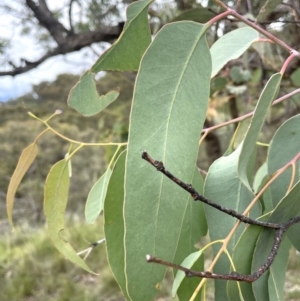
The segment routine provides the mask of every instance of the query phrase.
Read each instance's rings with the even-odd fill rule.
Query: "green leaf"
[[[238,164],[238,176],[249,189],[251,189],[249,184],[247,172],[249,164],[250,159],[254,150],[255,150],[257,140],[266,117],[268,109],[271,105],[278,93],[282,76],[280,73],[276,73],[269,80],[262,92],[256,106],[248,129],[246,135],[244,139],[242,148]]]
[[[207,231],[207,224],[204,209],[203,202],[196,202],[188,195],[188,200],[184,218],[181,227],[181,231],[179,240],[180,244],[176,251],[174,262],[179,263],[183,261],[188,255],[196,250],[195,245],[199,241],[202,236],[206,235]],[[196,276],[191,278],[185,278],[181,284],[177,293],[180,301],[189,300],[191,295],[199,284],[199,280]],[[199,192],[197,193],[203,194],[203,181],[202,177],[199,172],[197,166],[195,166],[194,174],[192,182],[192,186]],[[203,257],[200,261],[199,259],[193,267],[193,269],[198,270],[204,270]]]
[[[7,213],[9,222],[13,227],[12,213],[14,202],[15,194],[20,183],[25,174],[33,162],[36,157],[38,152],[38,148],[36,144],[37,143],[32,143],[23,150],[19,159],[18,163],[16,167],[9,183],[6,199]]]
[[[253,189],[255,194],[256,194],[260,191],[266,180],[268,176],[267,164],[265,161],[260,167],[256,173],[254,178],[253,185]]]
[[[187,193],[162,175],[141,158],[142,151],[146,150],[156,159],[162,160],[171,171],[184,181],[191,183],[194,175],[194,169],[198,151],[198,143],[205,117],[208,102],[211,67],[210,55],[205,36],[205,27],[194,22],[181,22],[167,25],[160,31],[153,42],[144,55],[136,83],[131,118],[128,151],[126,165],[124,214],[125,226],[125,267],[128,293],[132,300],[152,300],[156,294],[156,284],[161,281],[166,269],[158,265],[146,263],[145,256],[149,254],[173,261],[177,249],[182,248],[182,244],[179,240],[188,202]]]
[[[300,144],[294,141],[300,141],[300,115],[296,115],[285,122],[283,124],[276,132],[273,138],[270,143],[267,162],[268,162],[268,174],[271,175],[288,163],[292,159],[300,152]],[[272,197],[273,205],[276,206],[280,200],[284,197],[290,184],[291,180],[292,173],[290,168],[284,172],[278,179],[274,181],[270,187]],[[295,182],[299,180],[300,170],[300,165],[297,161],[296,168],[296,173]]]
[[[94,80],[94,76],[95,74],[90,71],[83,74],[78,83],[74,86],[70,92],[68,100],[68,105],[86,117],[95,115],[107,107],[111,103],[116,100],[120,93],[116,91],[110,91],[105,95],[99,96],[96,88],[96,84]]]
[[[203,255],[202,250],[197,251],[191,254],[187,257],[184,260],[180,265],[189,269],[196,270],[203,270],[204,264],[204,259]],[[177,271],[176,276],[173,283],[172,290],[172,296],[175,297],[182,284],[185,279],[188,285],[189,284],[189,280],[193,280],[191,278],[187,279],[185,273],[182,271]],[[185,289],[181,289],[181,292],[178,294],[179,296],[180,301],[187,300],[190,298],[194,291],[193,287],[187,288],[189,287],[185,287]],[[196,279],[196,284],[199,284],[199,279]],[[199,259],[201,258],[202,260]]]
[[[111,170],[109,167],[106,171],[98,180],[93,186],[88,196],[85,208],[85,217],[87,222],[92,224],[97,218],[103,209],[103,206],[104,200],[106,196],[108,184],[111,176]]]
[[[278,222],[288,221],[290,219],[299,215],[300,215],[300,209],[299,198],[298,200],[300,193],[300,182],[298,179],[298,181],[292,189],[278,204],[274,210],[273,214],[272,215],[274,219]],[[300,224],[297,224],[295,225],[294,225],[287,231],[287,235],[293,245],[295,246],[297,250],[300,250],[299,235]]]
[[[214,43],[210,49],[211,54],[212,58],[212,72],[211,77],[213,77],[222,69],[225,64],[231,60],[239,58],[251,45],[253,42],[259,38],[258,32],[253,29],[249,27],[244,27],[232,31],[224,35]]]
[[[250,71],[239,66],[233,66],[230,71],[230,76],[234,83],[237,84],[241,84],[241,83],[249,81],[251,77],[251,75]]]
[[[256,195],[263,187],[266,183],[269,178],[268,171],[267,162],[265,162],[258,170],[255,175],[253,183],[253,190]],[[260,201],[262,205],[262,210],[263,214],[264,214],[273,210],[274,208],[270,191],[270,187],[268,187],[260,198]]]
[[[222,77],[216,77],[211,80],[211,91],[210,95],[212,95],[217,91],[219,91],[225,88],[227,83],[227,82],[226,78]]]
[[[91,69],[91,72],[96,73],[102,70],[134,71],[138,70],[141,58],[151,41],[151,34],[148,22],[148,7],[154,0],[144,0],[142,1],[138,1],[128,6],[127,11],[127,19],[123,31],[117,41],[105,52],[100,57]]]
[[[126,151],[123,151],[117,160],[113,169],[104,204],[104,230],[105,232],[108,261],[112,271],[123,293],[127,300],[130,300],[126,290],[125,268],[124,233],[123,205],[124,197],[124,183],[125,167]]]
[[[95,274],[79,256],[70,244],[63,238],[64,234],[63,232],[65,227],[65,214],[68,197],[68,194],[70,183],[68,168],[68,164],[66,160],[61,160],[52,167],[48,175],[45,183],[44,198],[44,213],[46,217],[49,234],[54,245],[65,257],[78,266],[91,273]]]
[[[245,210],[254,197],[252,190],[248,187],[244,185],[238,177],[237,170],[238,162],[242,147],[242,143],[234,152],[227,156],[224,156],[216,160],[210,167],[205,182],[204,191],[207,198],[221,205],[241,213]],[[205,209],[209,232],[211,241],[222,239],[226,237],[236,223],[236,219],[228,215],[209,206],[204,206]],[[226,294],[226,282],[222,280],[215,280],[215,300],[222,300]],[[215,265],[214,272],[219,273],[224,273],[229,272],[230,267],[227,257],[222,256]],[[235,245],[245,226],[241,225],[232,237],[228,245],[228,250],[231,255]],[[251,210],[250,217],[256,217],[260,215],[260,207],[257,205]],[[219,247],[215,245],[213,247],[214,254],[218,253]]]
[[[270,275],[268,281],[268,286],[269,296],[270,300],[275,301],[283,301],[285,300],[284,295],[285,292],[284,287],[286,275],[288,261],[289,251],[291,244],[288,239],[284,239],[280,246],[280,248],[276,257],[270,268]]]
[[[171,21],[172,22],[187,20],[193,21],[201,23],[205,23],[207,22],[215,16],[209,9],[205,7],[206,8],[200,7],[202,8],[195,8],[184,12],[180,14]]]
[[[274,260],[278,261],[274,267],[260,277],[258,280],[253,283],[253,291],[257,300],[269,300],[269,294],[274,296],[274,284],[278,295],[280,298],[276,300],[283,300],[283,292],[285,271],[287,267],[288,254],[287,247],[288,249],[287,242],[283,242],[283,247],[280,245],[279,252]],[[293,188],[278,204],[268,219],[269,222],[280,223],[287,221],[296,216],[300,210],[300,205],[298,199],[300,192],[300,180]],[[255,250],[253,254],[252,269],[252,274],[267,260],[274,242],[274,230],[264,227],[257,241]],[[289,235],[289,231],[288,229],[287,235]],[[273,278],[270,281],[269,277]],[[267,288],[270,287],[270,292]]]
[[[257,22],[260,22],[264,20],[270,13],[274,11],[277,6],[282,3],[282,0],[267,0],[262,8],[261,8],[257,17]]]
[[[288,257],[288,251],[290,243],[288,243],[285,238],[280,247],[279,251],[276,257],[269,270],[264,273],[261,277],[252,283],[253,290],[256,300],[284,300],[283,296],[284,288],[284,283],[286,272]],[[265,262],[270,253],[272,246],[274,242],[274,231],[268,228],[264,228],[259,237],[257,243],[253,256],[252,267],[252,274]],[[276,290],[276,294],[280,298],[273,299],[274,295],[274,290]]]
[[[245,275],[251,275],[251,265],[256,242],[261,231],[262,231],[262,227],[250,225],[245,230],[240,237],[234,249],[233,257],[233,261],[238,273]],[[239,291],[238,286],[236,281],[227,281],[227,295],[231,301],[240,301]],[[252,289],[252,283],[240,282],[239,283],[242,295],[245,300],[255,300],[255,298]]]
[[[148,8],[153,0],[144,0],[142,1],[137,1],[128,6],[127,11],[127,19],[123,31],[116,42],[105,52],[100,57],[90,70],[85,73],[71,91],[68,98],[68,104],[78,112],[85,116],[91,116],[97,114],[118,98],[119,92],[115,91],[110,91],[105,95],[99,96],[96,87],[94,79],[95,74],[101,71],[114,70],[123,71],[138,70],[139,64],[142,56],[151,41],[151,35],[148,20]]]
[[[300,85],[300,68],[297,68],[291,75],[290,77],[293,84],[295,86],[299,87]]]

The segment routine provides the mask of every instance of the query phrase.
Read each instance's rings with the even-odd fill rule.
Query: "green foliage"
[[[113,108],[118,93],[108,92],[103,98],[99,97],[93,75],[102,70],[138,70],[134,91],[130,121],[128,142],[124,142],[120,136],[98,137],[91,142],[79,141],[60,134],[52,126],[55,114],[43,119],[31,114],[49,130],[69,143],[66,158],[55,163],[47,176],[44,199],[44,209],[51,238],[56,248],[72,262],[87,270],[91,271],[66,240],[64,215],[66,210],[70,180],[69,162],[75,159],[81,149],[93,146],[110,148],[107,170],[102,175],[92,188],[87,199],[86,208],[86,218],[88,222],[94,222],[104,207],[105,233],[109,263],[116,279],[127,301],[154,300],[166,273],[166,266],[172,267],[176,274],[172,290],[180,300],[195,300],[201,293],[205,294],[206,277],[218,275],[214,282],[215,292],[213,300],[283,300],[285,276],[289,251],[292,244],[299,249],[297,236],[299,224],[289,229],[283,224],[299,214],[299,142],[299,115],[293,117],[278,127],[276,134],[264,143],[260,141],[265,122],[284,81],[283,76],[290,61],[300,54],[281,43],[291,54],[279,72],[265,76],[261,92],[253,92],[259,84],[260,73],[252,78],[247,63],[242,67],[234,66],[229,70],[221,69],[231,61],[243,55],[243,62],[248,61],[246,56],[251,54],[250,46],[259,39],[260,27],[235,13],[239,19],[250,26],[237,29],[226,34],[209,48],[206,38],[211,25],[221,21],[223,15],[219,15],[202,24],[190,21],[173,22],[163,27],[150,43],[147,9],[151,1],[136,1],[128,8],[126,25],[120,37],[81,78],[71,91],[68,103],[84,116],[91,116]],[[197,162],[199,147],[205,139],[211,139],[213,130],[240,121],[250,117],[250,122],[237,126],[225,153],[211,164],[204,180],[199,173]],[[253,97],[261,96],[252,105],[252,112],[220,124],[203,129],[203,124],[208,122],[212,115],[221,115],[221,105],[228,102],[233,119],[239,105],[234,102],[252,86]],[[183,274],[179,263],[188,268],[204,270],[205,251],[211,244],[214,258],[202,280],[195,277],[191,280]],[[241,283],[234,281],[239,274],[253,275],[270,262],[270,267],[252,283]],[[166,167],[176,177],[163,175],[166,171],[158,161],[151,162],[162,174],[140,158],[144,150]],[[11,219],[14,192],[21,177],[12,178],[13,191],[10,195],[8,214]],[[211,242],[199,250],[199,242],[208,231]],[[258,160],[259,145],[268,146],[267,154]],[[201,200],[212,206],[193,201],[199,199],[189,183],[202,195]],[[278,236],[278,228],[288,233],[283,238]],[[151,264],[146,261],[146,253],[154,256]],[[211,107],[210,97],[221,103]],[[218,74],[213,87],[210,86],[211,78]],[[267,34],[268,38],[278,43],[273,35]],[[127,151],[119,154],[120,149],[125,147]],[[257,227],[257,222],[269,222]],[[286,93],[278,102],[288,98]],[[275,242],[281,243],[278,251]],[[189,270],[186,275],[193,275],[193,271]],[[245,107],[245,102],[241,102],[239,107]],[[226,14],[234,14],[229,9]],[[81,176],[75,172],[75,177]]]

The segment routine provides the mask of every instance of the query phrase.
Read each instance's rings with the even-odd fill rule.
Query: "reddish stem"
[[[226,10],[231,15],[253,28],[268,38],[285,49],[290,53],[295,53],[295,57],[299,57],[300,59],[300,53],[288,45],[284,42],[265,30],[255,23],[251,21],[239,14],[234,10],[231,9],[226,5],[219,0],[214,0],[214,2]]]
[[[299,53],[295,51],[292,51],[292,53],[290,55],[285,61],[281,69],[280,73],[283,75],[285,72],[288,66],[295,57],[297,57],[297,53],[298,55]]]

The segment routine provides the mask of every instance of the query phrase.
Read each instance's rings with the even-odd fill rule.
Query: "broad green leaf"
[[[123,31],[117,41],[105,52],[100,57],[91,69],[91,72],[96,73],[102,70],[109,70],[128,71],[132,70],[136,71],[138,70],[141,58],[151,41],[151,34],[148,22],[148,7],[154,0],[141,0],[143,1],[138,1],[128,6],[126,16],[127,14],[127,19]]]
[[[68,168],[68,164],[66,160],[61,160],[52,167],[48,175],[45,183],[44,198],[44,213],[46,217],[49,234],[54,245],[65,257],[78,266],[91,273],[95,274],[79,256],[70,244],[64,239],[65,219],[65,214],[68,197],[68,194],[70,183]]]
[[[186,257],[180,265],[189,269],[195,270],[199,270],[199,268],[203,270],[204,264],[204,259],[203,255],[202,250],[199,250],[199,251],[192,253],[187,257]],[[186,278],[186,274],[182,271],[178,271],[174,280],[172,288],[172,296],[175,297],[182,284],[182,283],[185,279],[188,285],[189,280],[192,280],[192,278]],[[184,287],[186,288],[179,293],[179,297],[180,301],[187,300],[190,298],[194,291],[193,287],[187,288],[189,287]],[[196,279],[196,284],[198,284],[200,279]],[[202,260],[199,259],[201,258]]]
[[[260,133],[261,129],[266,117],[268,109],[271,105],[278,93],[282,75],[279,73],[272,75],[262,92],[255,108],[250,124],[243,142],[243,144],[238,164],[238,175],[245,185],[250,189],[247,172],[249,164],[250,159],[256,146],[256,142]]]
[[[257,22],[260,22],[264,20],[270,13],[274,11],[277,6],[283,2],[282,0],[266,0],[266,1],[262,8],[261,8],[257,17]]]
[[[271,175],[288,163],[292,159],[300,152],[300,144],[294,141],[300,141],[300,115],[296,115],[285,122],[283,124],[276,132],[272,140],[271,140],[268,152],[268,157],[267,161],[268,165],[268,174]],[[284,197],[290,184],[292,175],[291,168],[289,168],[276,180],[272,184],[270,187],[272,197],[273,205],[276,206],[280,200]],[[300,165],[297,161],[296,168],[296,173],[295,182],[299,180],[300,172]]]
[[[203,203],[197,201],[195,202],[188,194],[187,196],[188,200],[187,204],[184,217],[182,221],[181,231],[179,239],[180,244],[176,251],[174,262],[178,263],[182,262],[185,257],[196,250],[195,244],[199,242],[202,236],[206,235],[207,231],[207,224],[204,210]],[[191,277],[183,280],[177,293],[180,301],[189,300],[191,296],[191,293],[195,290],[199,283],[199,279],[196,277]],[[203,194],[203,181],[202,177],[199,172],[197,166],[195,166],[194,174],[192,184],[199,194]],[[193,267],[193,269],[198,270],[203,270],[204,268],[203,261],[202,257]]]
[[[86,117],[95,115],[107,107],[111,103],[119,97],[119,92],[115,91],[110,91],[105,95],[99,96],[96,88],[96,84],[94,80],[94,76],[95,74],[90,71],[83,74],[78,83],[74,86],[70,92],[68,100],[68,105]]]
[[[98,180],[93,186],[89,192],[85,208],[85,217],[87,222],[92,224],[97,218],[102,211],[103,210],[103,206],[104,200],[106,196],[108,184],[111,176],[111,170],[109,167],[106,171]]]
[[[13,224],[12,215],[12,213],[14,202],[15,194],[20,183],[25,174],[33,162],[36,157],[38,150],[36,143],[32,143],[23,150],[19,159],[18,163],[16,167],[9,183],[6,200],[7,211],[8,219],[12,227]]]
[[[244,185],[238,177],[237,171],[238,161],[242,147],[242,143],[234,152],[227,156],[222,157],[213,162],[209,170],[205,182],[204,191],[207,198],[221,205],[241,213],[245,210],[254,197],[253,191]],[[229,233],[237,221],[235,218],[213,208],[209,206],[205,205],[205,209],[210,237],[212,241],[225,238]],[[226,296],[226,282],[222,280],[215,280],[215,300],[226,300],[224,296]],[[223,256],[218,260],[213,272],[224,273],[229,272],[230,267],[227,257]],[[231,239],[228,245],[228,250],[230,255],[245,226],[241,224]],[[260,209],[257,204],[251,211],[251,217],[256,217],[260,215]],[[214,245],[213,250],[216,255],[220,247]]]
[[[205,36],[205,27],[199,24],[191,22],[180,22],[167,25],[157,34],[155,39],[143,57],[136,82],[131,118],[128,151],[126,164],[124,218],[125,222],[125,267],[128,293],[132,300],[152,300],[156,294],[156,284],[161,281],[167,269],[159,265],[146,263],[145,258],[147,253],[173,262],[177,249],[182,248],[182,243],[179,239],[182,229],[182,223],[189,200],[186,192],[161,174],[141,158],[142,151],[147,150],[151,156],[158,160],[162,160],[171,171],[184,181],[191,183],[193,178],[196,159],[198,151],[198,143],[207,108],[211,67],[210,55]]]
[[[137,1],[128,6],[127,11],[127,19],[123,31],[116,42],[105,52],[100,57],[90,70],[85,73],[77,84],[73,88],[70,92],[68,99],[68,104],[78,112],[85,116],[91,116],[97,114],[118,98],[119,92],[115,91],[110,91],[105,95],[99,96],[96,87],[94,79],[95,74],[101,71],[115,70],[122,71],[138,70],[139,64],[142,56],[151,41],[151,35],[148,20],[148,16],[147,12],[149,6],[153,0],[144,0],[142,1]]]
[[[249,27],[244,27],[232,31],[224,35],[214,43],[210,49],[211,54],[212,58],[212,72],[211,77],[213,77],[222,69],[225,64],[231,60],[239,58],[251,45],[254,42],[259,38],[258,32],[253,29]]]
[[[171,21],[171,22],[188,20],[197,22],[201,23],[205,23],[207,22],[215,16],[208,8],[200,7],[202,8],[195,8],[184,12],[180,14]]]
[[[106,240],[106,245],[109,265],[123,293],[127,300],[130,300],[127,294],[126,287],[126,283],[124,265],[125,265],[124,242],[123,244],[124,236],[124,225],[123,212],[124,190],[125,161],[126,157],[126,152],[124,151],[117,160],[113,169],[106,196],[104,204],[104,228]]]

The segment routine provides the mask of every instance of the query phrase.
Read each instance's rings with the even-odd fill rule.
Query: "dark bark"
[[[94,43],[101,42],[108,42],[110,43],[117,39],[122,31],[123,27],[119,25],[103,27],[96,30],[79,33],[74,33],[72,29],[70,31],[66,28],[57,20],[49,9],[45,0],[39,0],[38,3],[31,0],[26,0],[26,4],[31,10],[41,26],[43,26],[49,33],[56,43],[57,46],[43,54],[38,60],[31,61],[21,58],[21,62],[19,66],[15,64],[10,64],[13,68],[10,70],[0,72],[0,76],[8,76],[6,75],[15,76],[24,73],[35,68],[49,58],[53,57],[60,54],[65,54],[79,50]],[[72,5],[72,0],[69,4]]]

